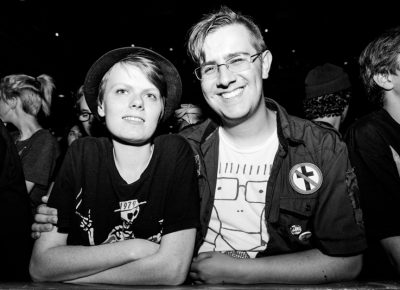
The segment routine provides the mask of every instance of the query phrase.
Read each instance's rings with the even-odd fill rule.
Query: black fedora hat
[[[182,91],[182,84],[180,76],[175,66],[168,60],[159,54],[151,50],[140,47],[122,47],[110,51],[101,56],[91,67],[86,75],[84,83],[84,93],[86,101],[90,109],[95,116],[99,118],[97,108],[98,104],[97,100],[99,91],[99,86],[104,75],[114,64],[124,59],[131,54],[145,53],[152,56],[160,67],[165,79],[167,88],[167,93],[164,112],[163,121],[167,120],[174,112],[174,111],[178,106],[180,102]]]

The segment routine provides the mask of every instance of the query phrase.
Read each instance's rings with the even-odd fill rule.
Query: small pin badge
[[[299,235],[302,231],[302,227],[299,225],[293,225],[290,227],[290,231],[292,235]]]

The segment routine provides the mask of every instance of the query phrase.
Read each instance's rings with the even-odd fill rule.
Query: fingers
[[[31,235],[32,238],[36,240],[36,239],[40,238],[40,232],[32,232]]]
[[[40,224],[57,224],[58,220],[57,216],[52,215],[36,214],[34,217],[34,222]]]
[[[34,223],[31,227],[32,233],[31,232],[31,236],[33,239],[37,239],[40,238],[41,234],[41,232],[48,232],[52,230],[53,229],[53,225],[49,223],[45,224]]]
[[[199,284],[204,284],[204,280],[203,282],[200,278],[200,274],[199,276],[198,272],[194,271],[190,271],[189,274],[190,277],[193,281],[193,283],[198,285]]]
[[[199,262],[205,259],[211,258],[212,256],[212,252],[202,252],[204,253],[200,253],[198,256],[194,257],[192,261],[195,262]]]
[[[53,229],[53,225],[50,223],[46,223],[42,224],[40,223],[33,223],[31,227],[32,232],[32,236],[36,236],[40,237],[40,233],[43,232],[48,232],[52,230]],[[34,233],[36,234],[33,235],[33,233]]]
[[[38,206],[36,211],[38,215],[44,215],[53,216],[57,216],[57,209],[49,207],[45,204],[42,204]],[[35,219],[36,221],[36,216]]]

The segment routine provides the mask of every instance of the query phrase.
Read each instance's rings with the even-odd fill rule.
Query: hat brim
[[[87,73],[84,82],[84,93],[86,101],[92,113],[98,118],[98,102],[97,102],[101,80],[106,73],[113,65],[122,60],[131,54],[135,54],[143,52],[152,56],[158,64],[164,76],[167,88],[167,94],[165,102],[164,115],[162,120],[165,121],[174,113],[174,111],[178,106],[180,102],[182,93],[182,84],[180,76],[175,66],[168,60],[159,54],[151,50],[140,47],[124,47],[109,51],[96,60]]]

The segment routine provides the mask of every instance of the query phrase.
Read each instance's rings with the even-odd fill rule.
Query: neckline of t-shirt
[[[228,146],[233,150],[239,153],[244,153],[249,154],[258,152],[267,148],[272,144],[274,140],[278,140],[277,131],[277,127],[275,127],[275,129],[271,135],[265,141],[260,144],[254,145],[255,146],[244,147],[240,147],[236,146],[233,142],[232,143],[226,133],[222,127],[219,127],[218,130],[219,137],[221,142],[222,142]]]
[[[114,154],[113,152],[114,150],[111,139],[110,141],[110,145],[108,157],[109,157],[109,162],[111,166],[112,173],[117,179],[117,183],[127,186],[132,186],[141,182],[148,176],[150,168],[153,166],[153,161],[155,157],[156,148],[157,146],[155,141],[153,144],[153,149],[150,157],[146,167],[140,176],[137,180],[131,183],[128,183],[120,174],[114,159]]]
[[[22,140],[18,140],[20,135],[20,132],[17,133],[14,137],[14,142],[16,145],[19,144],[25,144],[31,142],[29,141],[34,139],[33,138],[39,135],[46,130],[44,128],[40,128],[32,134],[29,138]]]

